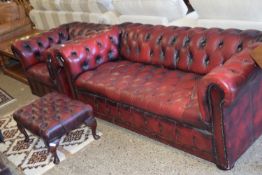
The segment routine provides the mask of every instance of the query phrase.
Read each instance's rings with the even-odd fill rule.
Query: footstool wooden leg
[[[56,140],[52,142],[48,143],[48,149],[50,153],[51,151],[51,153],[54,158],[53,164],[54,163],[55,164],[59,164],[60,162],[60,161],[57,154],[57,149],[60,139]]]
[[[94,119],[93,115],[90,115],[90,117],[84,121],[85,124],[91,128],[93,137],[96,141],[97,140],[101,137],[100,136],[96,134],[97,123],[95,117]]]
[[[17,125],[17,126],[19,130],[25,137],[25,142],[29,142],[29,137],[25,129],[22,125],[18,124]]]

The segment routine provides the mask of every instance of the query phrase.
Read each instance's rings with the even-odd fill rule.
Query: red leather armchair
[[[71,91],[63,69],[59,63],[55,60],[51,60],[50,56],[52,53],[52,48],[57,45],[65,43],[78,38],[87,37],[92,34],[105,29],[109,26],[108,25],[75,22],[74,23],[66,24],[42,33],[25,40],[21,40],[16,42],[12,45],[12,50],[15,55],[19,58],[21,62],[27,77],[32,93],[39,96],[43,96],[47,93],[55,90],[71,96]]]
[[[260,31],[251,30],[243,31],[232,29],[225,30],[213,28],[212,29],[179,27],[170,27],[134,24],[123,24],[86,39],[82,39],[54,48],[53,57],[65,65],[65,70],[75,97],[93,106],[96,116],[173,146],[215,163],[220,169],[231,169],[235,162],[256,139],[261,135],[262,127],[262,71],[257,66],[250,55],[251,46],[255,43],[261,41],[262,35]]]

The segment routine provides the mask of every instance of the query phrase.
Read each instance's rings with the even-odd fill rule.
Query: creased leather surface
[[[50,140],[58,138],[65,134],[71,130],[76,127],[89,117],[89,112],[92,112],[92,107],[79,101],[73,100],[64,95],[56,93],[50,93],[46,95],[30,104],[16,111],[13,116],[15,120],[23,126],[28,129],[35,134],[42,137],[47,140]]]
[[[240,53],[236,54],[226,62],[223,66],[219,67],[216,68],[206,75],[201,79],[200,84],[198,91],[198,98],[200,106],[202,116],[206,116],[207,119],[208,117],[207,116],[209,112],[208,111],[207,96],[208,88],[212,85],[216,85],[220,87],[223,91],[225,95],[224,100],[224,105],[226,106],[230,106],[234,101],[237,95],[239,90],[243,87],[249,78],[252,74],[256,67],[255,61],[251,58],[249,50],[247,49]]]
[[[197,88],[199,79],[203,77],[196,74],[179,71],[173,71],[163,68],[127,61],[119,61],[115,62],[111,62],[100,66],[93,71],[88,71],[80,75],[76,80],[75,84],[77,89],[85,90],[108,97],[110,99],[137,107],[156,114],[169,117],[176,120],[190,124],[194,126],[203,127],[205,124],[201,117],[197,97]]]

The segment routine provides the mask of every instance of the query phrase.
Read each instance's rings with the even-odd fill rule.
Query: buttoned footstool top
[[[96,133],[96,120],[93,115],[93,111],[91,106],[76,100],[73,100],[65,95],[54,92],[52,92],[36,100],[30,104],[21,108],[14,113],[13,117],[16,122],[19,129],[25,136],[25,141],[29,141],[29,138],[25,130],[26,129],[38,136],[42,138],[49,149],[52,153],[54,157],[54,163],[58,164],[59,160],[56,153],[56,148],[58,145],[60,138],[65,134],[78,127],[83,123],[91,127],[94,139],[99,139],[99,137]]]

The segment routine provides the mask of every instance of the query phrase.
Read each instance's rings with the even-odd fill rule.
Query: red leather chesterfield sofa
[[[99,31],[105,30],[108,26],[103,24],[83,23],[77,22],[66,24],[42,33],[25,40],[21,40],[16,42],[12,45],[12,50],[15,55],[20,59],[28,80],[32,93],[39,96],[43,96],[47,93],[55,90],[71,96],[71,92],[63,69],[56,60],[51,61],[49,55],[52,51],[49,52],[54,46],[65,43],[72,40],[76,40],[78,38],[85,37]]]
[[[53,59],[57,59],[63,64],[75,98],[79,99],[92,105],[96,116],[170,145],[215,163],[221,169],[231,169],[237,160],[260,135],[262,131],[262,71],[255,63],[249,53],[255,43],[260,43],[262,36],[260,31],[250,30],[244,31],[233,29],[224,30],[215,28],[210,29],[181,27],[170,27],[134,24],[128,23],[113,27],[109,30],[86,39],[82,39],[54,48]]]

